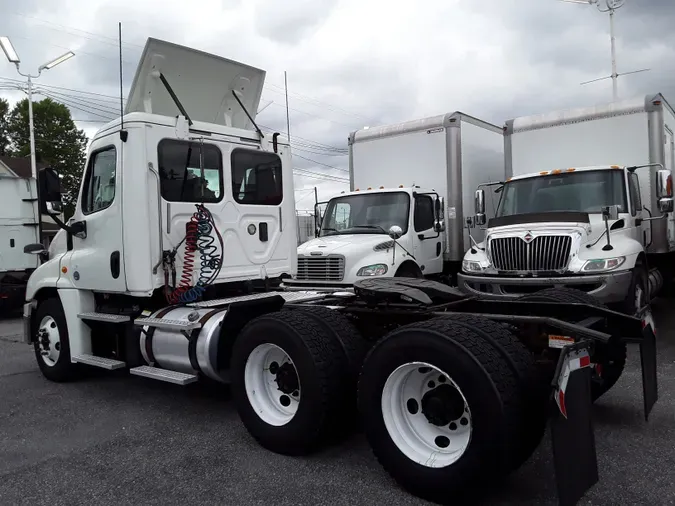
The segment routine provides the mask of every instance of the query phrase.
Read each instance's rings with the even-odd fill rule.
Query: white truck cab
[[[513,298],[549,287],[567,287],[582,290],[609,304],[619,304],[629,311],[640,309],[662,281],[659,270],[650,269],[645,251],[646,230],[652,220],[662,219],[667,215],[644,217],[641,193],[650,191],[649,187],[641,188],[637,172],[640,167],[594,166],[551,170],[514,176],[503,184],[495,217],[488,220],[485,239],[467,252],[463,262],[463,273],[459,276],[460,288],[469,293],[492,298]],[[655,191],[658,197],[660,213],[672,212],[672,193],[669,170],[658,170]],[[476,197],[476,223],[485,224],[484,190],[478,190]]]
[[[335,288],[350,288],[357,280],[369,277],[417,277],[440,275],[443,271],[443,249],[445,228],[442,221],[443,211],[443,200],[435,191],[412,187],[389,189],[367,189],[344,193],[329,200],[322,217],[317,224],[316,238],[308,241],[298,247],[298,265],[296,278],[283,281],[286,288],[305,289],[309,287],[326,289]]]

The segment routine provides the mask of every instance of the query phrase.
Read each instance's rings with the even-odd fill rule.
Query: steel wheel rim
[[[250,405],[258,416],[265,422],[274,426],[283,426],[292,420],[298,410],[300,399],[300,384],[295,366],[289,355],[280,347],[270,343],[264,343],[256,347],[250,354],[245,365],[244,376],[245,389]],[[297,381],[297,389],[289,389],[289,383],[293,386],[292,374],[291,369],[295,373]]]
[[[381,400],[381,405],[384,423],[390,437],[399,450],[411,460],[426,467],[439,468],[450,466],[460,459],[470,444],[473,429],[470,409],[463,393],[449,375],[433,365],[422,362],[411,362],[400,366],[390,374],[384,385]],[[430,407],[438,407],[439,388],[446,394],[450,392],[451,387],[456,393],[450,394],[452,409],[443,411],[443,415],[431,412]],[[449,396],[442,395],[447,400]],[[460,409],[459,402],[463,404]]]
[[[38,328],[38,332],[37,339],[40,356],[45,365],[52,367],[57,363],[60,356],[61,345],[60,338],[60,333],[56,322],[53,317],[48,315],[43,317]]]

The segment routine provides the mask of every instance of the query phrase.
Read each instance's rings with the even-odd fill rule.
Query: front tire
[[[36,311],[33,322],[34,342],[34,349],[37,362],[42,374],[48,379],[55,382],[63,382],[77,378],[78,369],[77,364],[71,363],[68,329],[62,305],[58,298],[49,298],[40,303]]]
[[[520,401],[517,379],[497,351],[472,330],[455,324],[451,319],[440,318],[399,328],[378,342],[366,358],[359,384],[359,406],[369,444],[381,465],[403,487],[418,497],[439,502],[456,499],[467,491],[484,490],[489,486],[484,479],[488,475],[493,485],[510,470],[517,441]]]
[[[340,408],[346,359],[336,340],[325,332],[310,316],[294,311],[284,311],[260,316],[246,325],[234,343],[231,360],[232,393],[240,418],[249,432],[263,447],[280,454],[299,455],[309,453],[332,432]]]

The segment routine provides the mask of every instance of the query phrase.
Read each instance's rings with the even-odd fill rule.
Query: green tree
[[[72,215],[74,210],[86,157],[87,138],[83,130],[78,130],[67,107],[48,98],[33,103],[34,128],[37,162],[47,164],[59,172],[62,180],[64,212],[66,220]],[[24,99],[16,104],[9,115],[8,134],[15,156],[30,156],[28,109],[28,100]]]
[[[0,156],[9,155],[10,141],[8,133],[9,109],[9,103],[4,99],[0,98]]]

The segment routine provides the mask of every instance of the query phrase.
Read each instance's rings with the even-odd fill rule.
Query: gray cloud
[[[290,1],[258,3],[255,10],[255,25],[258,33],[262,36],[274,41],[286,44],[296,44],[320,28],[321,24],[326,20],[337,3],[337,0],[294,0]]]
[[[288,70],[291,124],[296,168],[324,175],[324,179],[299,174],[295,180],[299,200],[318,183],[321,199],[347,186],[333,179],[347,177],[346,139],[349,132],[362,127],[404,121],[458,109],[500,125],[508,118],[566,108],[611,101],[611,80],[581,86],[579,82],[610,75],[609,18],[593,7],[546,0],[429,1],[425,12],[383,8],[356,0],[272,2],[231,0],[207,0],[209,16],[198,17],[187,3],[157,11],[156,4],[127,0],[90,0],[86,15],[78,10],[58,9],[52,1],[28,0],[20,5],[23,16],[14,16],[16,1],[0,0],[0,33],[10,35],[29,70],[72,47],[78,57],[44,74],[39,83],[102,94],[98,96],[51,88],[49,93],[68,101],[76,118],[96,121],[116,115],[118,87],[117,19],[123,21],[124,89],[126,96],[147,36],[151,36],[194,47],[266,69],[267,79],[262,104],[273,101],[259,116],[259,123],[275,131],[287,131],[282,72]],[[619,77],[620,97],[661,92],[675,105],[675,34],[670,28],[675,21],[674,0],[629,0],[616,14],[618,73],[649,67],[652,71]],[[13,67],[0,58],[0,77],[17,78]],[[309,208],[313,198],[303,198],[301,208]]]

